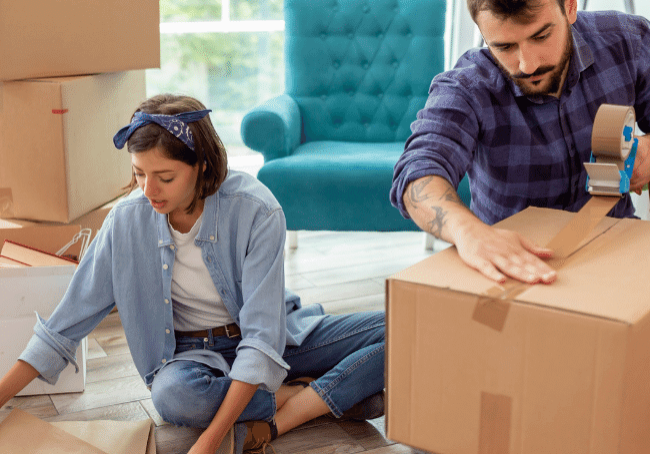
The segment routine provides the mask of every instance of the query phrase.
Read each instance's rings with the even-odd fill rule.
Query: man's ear
[[[568,22],[571,24],[575,23],[577,19],[577,14],[578,0],[565,0],[565,12]]]

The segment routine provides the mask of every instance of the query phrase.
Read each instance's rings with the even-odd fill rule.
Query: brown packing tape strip
[[[568,257],[600,222],[606,215],[621,199],[616,197],[594,196],[589,201],[553,239],[546,246],[554,251],[553,260],[562,260]]]
[[[13,201],[12,192],[11,188],[0,188],[0,218],[10,218],[14,216]]]
[[[563,266],[566,260],[578,247],[581,243],[615,205],[621,199],[616,197],[605,197],[595,196],[577,213],[573,216],[571,220],[546,246],[554,251],[554,258],[547,263],[557,270]],[[511,301],[527,289],[529,285],[510,278],[506,283],[500,286],[494,286],[487,290],[485,295],[479,296],[473,313],[472,319],[499,332],[503,329],[508,314]]]
[[[512,398],[508,396],[493,394],[482,391],[481,398],[479,436],[479,445],[478,454],[508,454],[510,446],[510,434],[512,411]]]

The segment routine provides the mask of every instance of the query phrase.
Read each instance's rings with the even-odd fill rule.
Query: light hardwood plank
[[[305,305],[317,303],[322,304],[353,298],[357,298],[381,294],[385,293],[384,286],[379,284],[376,280],[372,279],[365,280],[308,288],[297,292],[300,296],[302,301]]]
[[[155,408],[153,404],[152,399],[145,399],[138,402],[144,409],[157,426],[161,426],[168,423],[162,419],[162,418],[158,413]]]
[[[103,350],[95,338],[88,338],[88,347],[87,358],[88,360],[107,356],[106,352]]]
[[[123,331],[118,332],[117,332],[112,335],[103,337],[97,337],[96,339],[98,343],[108,356],[114,355],[118,355],[131,354]]]
[[[378,448],[367,451],[363,454],[429,454],[425,451],[419,450],[405,445],[399,444],[389,445],[391,446],[382,447]]]
[[[187,428],[179,428],[170,425],[166,425],[161,427],[156,427],[155,434],[157,454],[186,454],[196,441],[200,435],[201,431],[199,429]]]
[[[295,291],[301,290],[302,289],[314,287],[314,284],[306,278],[300,274],[294,274],[290,275],[285,275],[285,287]]]
[[[335,453],[340,454],[361,452],[365,449],[359,444],[348,434],[335,423],[331,423],[288,432],[271,443],[278,454],[331,454]]]
[[[5,419],[14,408],[18,408],[41,419],[58,415],[58,413],[49,395],[37,395],[33,396],[15,397],[9,400],[5,405],[0,408],[0,422]]]
[[[92,409],[110,405],[131,402],[150,398],[150,393],[139,376],[131,376],[118,378],[112,380],[93,383],[87,383],[84,393],[73,393],[67,394],[51,395],[52,402],[59,413],[63,414]]]
[[[75,412],[67,413],[51,417],[41,418],[48,422],[65,421],[84,421],[103,420],[126,421],[137,421],[150,419],[147,413],[138,402],[132,402],[128,403],[113,405]]]
[[[423,253],[416,256],[398,259],[388,259],[380,261],[373,260],[368,263],[359,264],[351,266],[339,264],[339,267],[335,269],[303,273],[306,278],[318,286],[322,286],[377,278],[391,275],[421,261],[429,255]]]
[[[341,252],[333,251],[322,256],[305,256],[301,258],[295,257],[290,257],[285,260],[285,272],[287,276],[300,273],[309,280],[310,273],[329,270],[334,271],[339,271],[342,265],[349,267],[354,265],[358,265],[381,262],[389,262],[394,260],[409,259],[413,259],[413,264],[434,253],[431,251],[425,251],[421,245],[399,245],[395,246],[391,246],[380,248],[369,249],[361,253]]]
[[[102,320],[96,328],[90,333],[88,337],[90,338],[109,337],[115,335],[115,333],[123,333],[123,329],[121,323],[118,312],[112,312]]]
[[[113,355],[91,359],[88,360],[86,365],[87,375],[86,384],[109,380],[122,377],[134,376],[138,376],[138,372],[131,356],[129,352],[124,354]]]
[[[370,423],[370,421],[359,422],[355,421],[343,421],[345,422],[338,423],[340,428],[350,435],[354,440],[366,450],[370,450],[380,447],[392,445],[396,443],[386,439],[384,433],[378,429],[375,425]],[[378,418],[378,420],[383,420],[383,418]],[[381,428],[381,424],[378,424]]]
[[[323,306],[325,313],[330,314],[343,314],[366,311],[385,311],[385,294],[372,295],[358,298],[351,298],[343,300],[324,303]]]

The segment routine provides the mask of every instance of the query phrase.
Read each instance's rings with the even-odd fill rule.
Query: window
[[[211,118],[218,133],[227,148],[230,158],[254,153],[242,144],[240,134],[240,122],[247,111],[262,102],[284,92],[284,63],[283,59],[284,31],[282,0],[160,0],[161,27],[161,69],[146,70],[147,96],[168,92],[193,96],[212,109]]]

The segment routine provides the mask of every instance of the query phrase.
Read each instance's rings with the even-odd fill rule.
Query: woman
[[[350,314],[338,316],[324,315],[321,305],[301,306],[299,297],[285,290],[283,263],[285,220],[282,210],[268,189],[248,174],[228,170],[225,150],[208,117],[209,111],[197,100],[185,96],[158,95],[142,103],[129,123],[113,137],[117,149],[127,144],[133,166],[132,193],[112,209],[81,262],[62,301],[47,322],[38,317],[34,336],[12,370],[0,382],[1,406],[36,377],[53,384],[69,361],[76,365],[74,353],[78,344],[116,305],[136,368],[151,392],[155,408],[165,420],[173,424],[206,428],[189,453],[214,453],[231,426],[237,421],[238,448],[258,453],[274,438],[319,415],[367,419],[383,415],[384,312]]]

